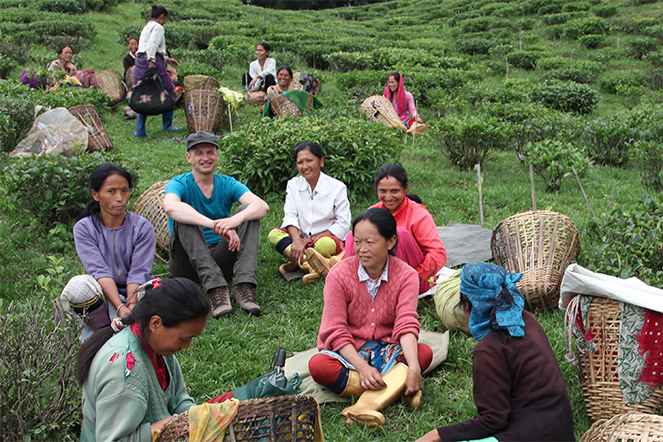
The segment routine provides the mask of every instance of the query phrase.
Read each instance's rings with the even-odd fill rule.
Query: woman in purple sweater
[[[522,274],[509,274],[504,268],[488,263],[466,264],[461,271],[461,300],[459,305],[468,317],[470,330],[474,338],[478,340],[473,353],[473,392],[478,414],[475,418],[464,422],[435,429],[420,438],[417,442],[481,440],[486,442],[509,441],[574,441],[572,409],[562,374],[544,330],[532,314],[523,311],[524,297],[514,284],[521,279]]]
[[[130,197],[132,178],[130,173],[116,164],[106,163],[97,167],[89,177],[90,191],[93,199],[86,207],[73,229],[75,246],[87,274],[74,276],[64,288],[61,297],[76,313],[87,316],[87,325],[81,333],[81,340],[85,340],[94,331],[108,324],[116,317],[128,316],[136,303],[135,292],[140,285],[153,278],[151,273],[155,248],[155,237],[153,227],[145,218],[126,210]]]

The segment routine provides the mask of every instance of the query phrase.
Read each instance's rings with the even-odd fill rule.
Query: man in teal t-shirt
[[[215,318],[230,316],[233,312],[230,297],[236,300],[244,311],[257,317],[262,313],[256,299],[258,242],[260,220],[268,214],[269,206],[244,185],[231,177],[214,173],[218,160],[218,140],[216,135],[209,131],[198,131],[187,138],[187,161],[192,165],[192,171],[175,177],[165,187],[164,208],[169,217],[170,241],[170,277],[186,277],[202,284],[209,296],[212,306],[212,313]],[[236,200],[241,204],[231,217],[232,205]],[[227,280],[232,280],[232,289],[229,292]]]

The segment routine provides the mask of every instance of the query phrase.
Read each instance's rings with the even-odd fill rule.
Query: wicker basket
[[[199,89],[186,91],[185,96],[185,109],[188,129],[190,133],[194,133],[200,130],[208,130],[214,133],[218,130],[223,113],[224,101],[222,95],[214,91]]]
[[[125,83],[127,90],[131,89],[135,86],[135,82],[134,77],[135,66],[131,66],[127,71],[125,74]]]
[[[314,441],[315,437],[318,414],[318,408],[316,400],[312,396],[304,395],[294,395],[260,399],[252,399],[240,402],[236,416],[232,421],[227,430],[224,441],[293,441],[297,442],[306,441]],[[174,418],[165,425],[159,437],[157,442],[189,442],[188,413],[182,413]]]
[[[304,86],[303,84],[299,82],[300,74],[300,72],[294,72],[293,75],[292,80],[290,84],[290,90],[304,90]],[[320,92],[321,88],[321,84],[319,81],[317,89],[313,95],[317,95]]]
[[[549,211],[530,211],[512,216],[499,223],[493,232],[491,243],[492,254],[498,265],[503,266],[511,273],[523,273],[523,277],[517,284],[525,299],[527,310],[558,308],[559,290],[565,268],[578,257],[579,249],[578,231],[571,219],[560,213]]]
[[[658,414],[663,403],[663,386],[658,387],[643,403],[631,405],[626,404],[620,385],[617,368],[618,360],[621,309],[618,302],[607,298],[593,297],[586,317],[585,330],[593,336],[592,340],[596,346],[595,350],[579,355],[582,388],[586,406],[589,415],[592,420],[609,419],[618,414],[632,412]]]
[[[122,76],[115,70],[106,70],[94,74],[90,79],[90,86],[97,89],[104,91],[109,97],[113,106],[124,101],[126,98],[127,90],[122,80]]]
[[[293,101],[282,95],[279,95],[269,101],[271,110],[274,116],[278,118],[290,115],[296,118],[300,117],[303,115],[302,111]],[[313,96],[309,93],[306,110],[310,110],[313,106]]]
[[[163,201],[165,194],[165,188],[168,181],[161,181],[155,183],[146,190],[136,201],[133,206],[132,211],[144,217],[152,224],[155,234],[157,247],[166,253],[167,257],[169,253],[169,246],[170,236],[168,222],[168,218],[163,207]],[[163,260],[155,251],[155,255],[163,261]]]
[[[199,89],[216,91],[220,88],[220,83],[213,77],[205,75],[189,75],[183,78],[183,83],[184,89],[187,91]]]
[[[608,420],[602,420],[595,423],[583,436],[580,442],[614,442],[618,441],[627,442],[663,442],[663,417],[649,414],[644,414],[631,413],[627,414],[619,414]]]
[[[385,97],[380,95],[377,95],[366,98],[361,104],[360,111],[365,114],[367,119],[370,121],[376,121],[387,126],[407,131],[407,128],[400,119],[392,103]]]
[[[113,147],[112,143],[106,131],[94,106],[90,105],[77,105],[69,108],[68,111],[86,126],[88,130],[88,144],[87,151],[89,152],[106,151],[112,151]]]

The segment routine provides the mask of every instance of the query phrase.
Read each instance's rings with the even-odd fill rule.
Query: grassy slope
[[[322,307],[322,282],[307,287],[298,282],[289,283],[280,278],[276,269],[282,259],[265,244],[267,231],[280,223],[283,214],[280,196],[266,196],[273,210],[262,223],[259,263],[259,297],[265,314],[258,319],[239,314],[228,320],[210,322],[201,336],[194,341],[190,349],[178,355],[191,393],[199,402],[239,386],[265,371],[274,348],[284,346],[289,351],[301,351],[314,346]],[[340,418],[341,405],[325,404],[322,408],[324,430],[329,441],[412,440],[432,428],[470,418],[476,413],[471,396],[471,357],[474,341],[461,334],[452,332],[448,359],[441,367],[424,379],[424,406],[414,413],[401,403],[386,410],[387,426],[374,432],[345,425]],[[410,139],[404,139],[408,146],[401,156],[411,178],[411,191],[422,196],[438,225],[454,222],[478,224],[476,173],[453,170],[435,140],[424,136],[413,149]],[[31,236],[34,229],[46,236],[45,229],[29,225],[31,221],[4,214],[0,226],[0,252],[4,268],[0,277],[0,290],[7,299],[20,299],[36,293],[35,277],[49,267],[45,255],[65,256],[65,273],[74,274],[82,270],[72,247],[59,248]],[[102,116],[119,155],[135,165],[142,180],[133,195],[138,195],[152,183],[188,170],[184,155],[184,145],[159,132],[159,117],[148,119],[148,133],[154,135],[147,140],[134,140],[132,122],[125,121],[120,112]],[[529,174],[511,152],[500,152],[491,157],[483,170],[484,227],[491,228],[506,217],[531,208]],[[92,13],[98,33],[84,57],[86,67],[120,70],[124,47],[116,42],[116,30],[130,24],[143,24],[138,14],[145,9],[145,4],[123,3],[108,13]],[[645,193],[634,170],[592,168],[582,182],[597,215],[610,208],[610,196],[615,188],[615,204],[628,205]],[[576,415],[576,432],[579,437],[589,426],[578,381],[570,366],[564,362],[563,313],[555,311],[537,315],[547,331],[564,372]],[[544,194],[542,182],[536,182],[538,208],[556,210],[569,215],[580,228],[592,217],[576,182],[566,181],[559,194]],[[435,12],[436,1],[413,1],[396,10],[369,8],[375,17],[403,17],[411,11],[413,15]],[[423,326],[430,330],[441,330],[442,326],[434,311],[432,299],[421,301],[419,309]],[[320,98],[326,103],[341,103],[333,81],[335,73],[324,71],[325,84]],[[229,66],[220,79],[222,85],[238,88],[242,66]],[[234,122],[236,128],[256,121],[255,108],[243,108]],[[605,100],[590,118],[624,110],[612,100]],[[588,53],[577,45],[564,42],[555,47],[555,53],[568,55],[572,50],[578,57]],[[639,66],[640,62],[619,58],[610,63],[627,69]],[[318,16],[337,21],[332,11],[305,14],[309,21]],[[353,201],[352,210],[356,214],[373,200]],[[176,125],[185,125],[183,110],[176,110]],[[362,28],[362,23],[346,22],[354,30]],[[421,109],[425,119],[432,119],[432,111]],[[158,263],[154,273],[166,272],[167,268]],[[530,74],[513,70],[512,76],[526,77]],[[660,5],[647,5],[659,15]],[[636,8],[630,13],[643,14],[643,8]],[[1,250],[8,248],[16,252],[9,254]],[[250,12],[259,16],[262,11],[256,9]],[[278,17],[281,13],[268,11],[270,15]],[[371,32],[372,23],[364,29]]]

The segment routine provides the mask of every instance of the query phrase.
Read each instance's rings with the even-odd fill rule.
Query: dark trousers
[[[235,285],[242,283],[249,283],[257,285],[257,264],[260,221],[255,220],[242,223],[236,230],[240,240],[240,247],[238,251],[232,252],[228,250],[228,242],[222,238],[217,244],[210,245],[206,243],[202,227],[174,222],[170,240],[170,271],[171,277],[185,277],[197,283],[200,282],[206,291],[219,287],[227,287],[229,279]],[[240,205],[236,212],[243,210],[247,205]]]

